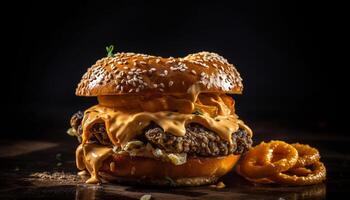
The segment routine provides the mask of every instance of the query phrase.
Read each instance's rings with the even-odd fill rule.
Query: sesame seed
[[[170,88],[174,83],[173,81],[169,81],[168,85],[169,85]]]
[[[153,84],[154,88],[157,88],[159,86],[157,84]]]
[[[140,90],[140,88],[138,88],[134,91],[139,92]]]
[[[156,63],[159,63],[160,61],[160,59],[156,59]]]
[[[160,88],[159,90],[162,92],[164,92],[164,89]]]
[[[196,71],[195,70],[191,70],[191,73],[195,75],[196,75]]]
[[[127,70],[128,69],[130,69],[126,66],[122,67]]]
[[[164,70],[164,74],[167,75],[168,73],[168,71],[166,70]]]
[[[133,90],[134,89],[131,89],[127,92],[131,93]]]
[[[164,83],[160,83],[160,85],[159,83],[160,87],[164,88],[165,87]]]
[[[153,71],[156,71],[156,68],[152,68],[149,70]]]

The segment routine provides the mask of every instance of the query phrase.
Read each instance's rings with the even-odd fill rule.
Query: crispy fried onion
[[[291,145],[298,151],[299,155],[298,161],[294,167],[295,168],[312,165],[312,164],[316,162],[320,159],[320,155],[317,149],[315,148],[313,148],[308,145],[301,144],[297,143]]]
[[[236,172],[240,175],[242,176],[247,180],[251,182],[265,184],[269,184],[274,183],[273,181],[267,178],[250,178],[246,176],[246,175],[242,173],[240,169],[240,165],[237,165],[236,168]]]
[[[314,162],[316,163],[311,164],[311,166],[310,166],[312,169],[310,173],[302,174],[304,175],[291,174],[282,172],[275,175],[269,178],[270,179],[278,183],[280,183],[288,185],[310,185],[319,183],[326,179],[326,169],[323,163],[319,161]]]
[[[250,150],[242,159],[240,163],[236,168],[237,173],[249,181],[256,183],[266,184],[277,183],[287,185],[310,185],[319,183],[326,179],[326,169],[322,162],[319,161],[320,157],[318,150],[307,145],[300,144],[298,143],[290,145],[282,141],[272,141],[268,143],[263,142]]]
[[[257,179],[271,176],[287,170],[293,167],[296,163],[298,159],[298,154],[297,150],[290,145],[284,142],[280,141],[273,141],[269,143],[263,143],[259,145],[255,148],[249,151],[243,159],[241,163],[241,170],[246,176],[250,178]]]

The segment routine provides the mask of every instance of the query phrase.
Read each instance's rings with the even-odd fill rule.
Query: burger
[[[98,103],[83,112],[79,111],[73,115],[70,121],[71,126],[68,133],[77,137],[80,143],[76,150],[76,164],[80,175],[88,175],[87,183],[112,182],[120,182],[132,184],[141,184],[183,186],[194,186],[214,183],[222,176],[230,171],[243,153],[250,149],[252,142],[252,131],[235,113],[235,102],[231,95],[241,94],[243,89],[242,80],[234,65],[230,64],[227,60],[215,53],[205,52],[200,52],[181,58],[165,58],[143,54],[127,53],[120,53],[112,54],[97,61],[83,76],[76,90],[76,96],[97,97]]]

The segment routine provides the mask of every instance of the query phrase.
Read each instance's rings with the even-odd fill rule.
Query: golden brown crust
[[[183,58],[165,58],[141,54],[127,53],[118,53],[111,57],[106,57],[99,60],[84,74],[76,90],[76,95],[81,96],[94,96],[109,95],[132,94],[141,94],[145,93],[150,94],[158,93],[163,94],[185,94],[191,86],[197,85],[201,92],[211,92],[240,94],[243,89],[242,80],[236,68],[225,59],[217,54],[206,52],[199,52],[201,53],[191,54]]]
[[[241,155],[231,155],[219,157],[193,157],[188,158],[186,163],[179,165],[175,165],[169,162],[164,162],[150,158],[140,157],[133,157],[115,154],[106,160],[100,170],[100,172],[108,175],[120,181],[125,180],[136,180],[141,179],[147,182],[150,180],[166,180],[170,178],[172,180],[178,185],[199,185],[211,183],[231,171],[234,166],[239,159]],[[161,183],[162,186],[165,183]]]

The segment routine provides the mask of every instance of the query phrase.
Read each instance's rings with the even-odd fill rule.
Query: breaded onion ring
[[[295,165],[298,159],[298,153],[296,149],[292,146],[284,142],[280,141],[272,141],[268,143],[262,143],[258,145],[252,149],[246,154],[241,162],[241,166],[240,169],[244,175],[245,175],[249,178],[255,179],[264,178],[278,174],[278,173],[286,171],[291,168]]]
[[[326,179],[326,169],[323,163],[318,161],[311,165],[312,171],[313,172],[305,176],[289,175],[285,173],[280,173],[276,175],[269,177],[272,180],[278,183],[289,185],[296,185],[294,186],[301,185],[310,185],[320,183],[324,180]]]
[[[300,167],[298,168],[292,168],[287,171],[288,175],[289,174],[300,176],[307,176],[307,175],[312,173],[312,170],[304,167]]]
[[[267,178],[263,178],[255,179],[250,178],[243,174],[240,169],[240,165],[237,165],[236,167],[236,171],[239,175],[243,177],[247,180],[251,182],[262,184],[272,184],[275,183],[271,180]]]
[[[320,157],[319,151],[315,148],[311,147],[308,145],[296,143],[294,144],[290,144],[296,149],[297,149],[299,156],[298,160],[294,167],[295,168],[297,168],[307,166],[319,161]]]

